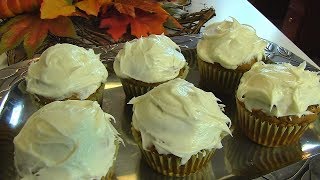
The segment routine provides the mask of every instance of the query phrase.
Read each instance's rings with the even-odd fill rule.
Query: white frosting
[[[249,63],[252,59],[256,59],[258,61],[262,60],[264,56],[264,48],[266,47],[267,43],[256,35],[255,30],[251,27],[246,25],[242,25],[237,21],[233,17],[231,21],[225,21],[212,24],[205,28],[202,39],[199,42],[197,46],[197,52],[199,57],[204,61],[211,63],[217,62],[222,66],[228,69],[236,69],[240,65],[247,63]]]
[[[122,78],[130,78],[148,83],[153,83],[162,82],[176,78],[178,75],[180,70],[188,64],[180,51],[180,47],[176,44],[169,38],[164,35],[151,35],[148,37],[142,37],[138,39],[133,40],[125,44],[122,50],[120,50],[115,59],[114,66],[115,73]]]
[[[19,175],[27,179],[62,179],[66,180],[91,179],[99,179],[103,176],[105,176],[112,165],[115,157],[116,145],[118,139],[116,131],[110,122],[111,119],[115,119],[110,115],[103,112],[97,102],[85,100],[82,101],[72,100],[66,101],[57,101],[49,104],[41,108],[30,117],[18,135],[14,138],[15,156],[15,164]]]
[[[60,100],[76,95],[80,99],[86,99],[92,94],[106,81],[108,74],[107,70],[100,60],[100,57],[94,53],[92,49],[88,50],[84,49],[84,48],[69,44],[58,44],[51,47],[44,51],[37,62],[31,64],[26,77],[27,85],[27,91],[36,94],[49,98]]]
[[[304,61],[298,68],[287,63],[281,64],[265,64],[262,62],[257,62],[252,66],[251,70],[245,73],[242,77],[237,92],[237,98],[242,102],[244,102],[246,109],[252,111],[253,109],[260,110],[269,115],[279,117],[293,115],[300,116],[304,114],[311,114],[307,110],[308,106],[320,104],[320,76],[315,72],[304,70],[306,65]]]
[[[222,106],[217,103],[218,99],[210,92],[206,92],[197,88],[192,84],[184,80],[177,78],[158,86],[144,95],[132,99],[128,104],[133,104],[133,127],[141,133],[143,149],[148,150],[153,144],[158,153],[163,154],[172,154],[183,159],[180,163],[184,164],[189,160],[192,155],[196,154],[202,150],[222,147],[221,140],[227,134],[231,134],[227,124],[231,124],[230,119],[221,111]]]

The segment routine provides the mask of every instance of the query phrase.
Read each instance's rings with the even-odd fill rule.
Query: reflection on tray
[[[293,145],[275,148],[271,148],[259,145],[251,141],[247,138],[241,133],[236,130],[233,133],[233,137],[228,137],[224,144],[225,158],[225,162],[228,171],[233,174],[238,175],[250,177],[256,177],[262,174],[266,174],[286,166],[293,163],[297,162],[303,159],[304,153],[301,149],[301,145],[298,143]]]

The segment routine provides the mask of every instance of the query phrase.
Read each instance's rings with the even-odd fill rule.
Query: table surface
[[[287,49],[316,67],[319,68],[311,59],[290,40],[274,25],[262,14],[252,5],[246,0],[194,0],[190,8],[190,12],[197,11],[206,7],[213,7],[216,12],[216,16],[207,22],[206,25],[216,22],[222,21],[232,17],[236,18],[239,22],[243,24],[247,24],[255,28],[258,36],[273,42]]]

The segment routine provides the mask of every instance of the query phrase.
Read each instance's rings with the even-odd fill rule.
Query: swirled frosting
[[[76,96],[80,99],[86,99],[98,89],[106,80],[108,76],[108,73],[105,67],[100,60],[100,57],[94,53],[92,49],[88,50],[84,49],[84,48],[69,44],[58,44],[51,47],[44,51],[37,62],[31,64],[26,77],[27,85],[27,91],[31,93],[40,95],[52,99],[61,100],[72,96]]]
[[[66,180],[91,179],[99,179],[107,174],[108,170],[112,166],[116,149],[116,144],[118,139],[117,132],[109,121],[114,118],[108,114],[103,112],[97,102],[85,100],[69,100],[67,101],[57,101],[49,104],[41,108],[30,117],[18,135],[14,139],[15,156],[14,158],[16,167],[19,175],[25,179],[62,179]]]
[[[229,118],[222,112],[222,105],[217,103],[218,99],[210,92],[206,92],[197,88],[192,84],[184,80],[178,78],[160,85],[144,95],[132,99],[128,104],[133,104],[133,127],[141,133],[143,149],[147,150],[153,145],[159,154],[171,154],[182,158],[181,164],[185,164],[189,160],[191,156],[205,149],[222,148],[221,139],[227,134],[231,134],[227,124],[231,123]]]
[[[306,65],[305,62],[296,67],[287,63],[281,64],[266,64],[262,62],[258,62],[253,65],[251,69],[242,76],[237,92],[237,99],[244,103],[246,109],[252,111],[253,109],[260,110],[269,115],[279,117],[293,115],[300,116],[304,114],[311,114],[307,110],[310,105],[320,105],[320,76],[315,72],[304,70]]]
[[[117,55],[115,59],[114,66],[115,73],[122,78],[130,78],[148,83],[153,83],[162,82],[176,78],[178,75],[180,70],[188,64],[180,51],[180,47],[176,44],[169,38],[164,35],[151,35],[148,37],[142,37],[125,43],[124,47]]]
[[[218,63],[225,68],[230,69],[235,69],[239,66],[243,64],[248,63],[255,58],[258,61],[262,60],[264,56],[264,48],[266,47],[267,43],[263,40],[257,36],[255,30],[249,26],[240,24],[236,19],[232,18],[232,21],[225,21],[212,24],[205,28],[202,39],[199,42],[197,46],[197,52],[199,57],[204,61],[211,63]]]

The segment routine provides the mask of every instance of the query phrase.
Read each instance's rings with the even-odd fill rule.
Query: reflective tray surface
[[[109,74],[108,81],[105,87],[104,96],[102,107],[104,111],[110,113],[115,117],[116,121],[114,125],[121,135],[125,142],[125,146],[121,145],[119,151],[115,166],[115,174],[114,179],[125,180],[132,180],[139,179],[143,180],[158,179],[245,179],[258,177],[308,158],[320,152],[320,126],[318,121],[311,125],[298,144],[277,148],[270,148],[261,146],[252,142],[243,135],[237,128],[234,122],[232,127],[233,137],[229,136],[223,139],[223,148],[216,151],[211,163],[199,172],[184,178],[175,178],[162,176],[151,169],[141,157],[141,154],[131,134],[131,124],[132,106],[126,104],[127,101],[119,80],[114,73],[112,67],[113,58],[122,45],[118,44],[110,47],[97,47],[96,52],[102,52],[103,61],[107,67]],[[25,90],[25,83],[24,79],[29,63],[34,60],[31,60],[16,64],[0,71],[0,170],[0,179],[18,179],[13,163],[13,138],[17,135],[29,116],[39,108],[37,104],[33,102],[30,96]],[[184,36],[174,37],[173,40],[179,44],[188,61],[190,67],[190,71],[187,77],[188,81],[194,83],[197,87],[199,84],[199,74],[197,68],[195,47],[199,38],[198,34],[193,36]],[[270,62],[289,62],[295,65],[301,64],[302,60],[290,52],[272,43],[270,43],[266,49],[266,54]],[[235,122],[235,105],[234,98],[216,94],[226,106],[226,114]],[[316,69],[308,63],[307,68],[316,72]]]

